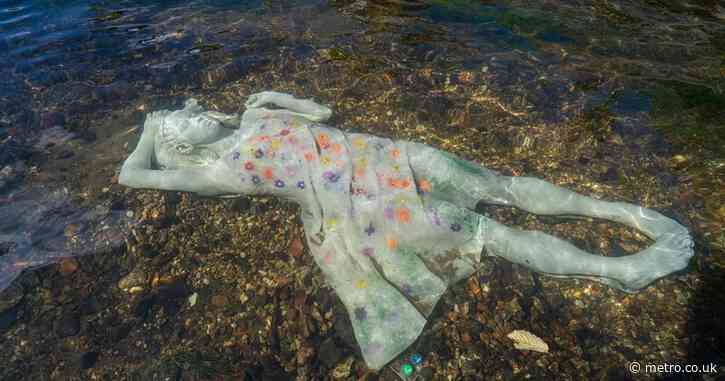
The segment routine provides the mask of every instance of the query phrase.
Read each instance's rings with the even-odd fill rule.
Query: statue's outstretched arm
[[[269,91],[265,91],[251,95],[245,104],[246,109],[259,108],[266,104],[273,104],[277,106],[294,112],[300,114],[310,120],[318,122],[323,122],[329,119],[332,114],[332,110],[309,99],[298,99],[289,94]]]

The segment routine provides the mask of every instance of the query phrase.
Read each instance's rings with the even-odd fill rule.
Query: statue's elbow
[[[134,187],[135,182],[133,180],[134,176],[131,174],[129,169],[127,168],[122,168],[122,169],[118,177],[118,183],[121,185],[128,187],[134,188],[135,186]]]

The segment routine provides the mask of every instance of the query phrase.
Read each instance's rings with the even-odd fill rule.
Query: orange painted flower
[[[338,143],[335,143],[331,145],[331,147],[332,151],[336,154],[341,154],[342,152],[342,145]]]
[[[355,175],[356,179],[360,179],[364,178],[366,173],[364,168],[359,167],[355,169]]]
[[[391,155],[394,159],[398,159],[400,155],[400,150],[398,148],[394,148],[391,152]]]
[[[270,168],[266,168],[266,170],[265,168],[262,174],[265,179],[270,179],[274,178],[274,174],[272,169]]]
[[[387,241],[387,245],[390,250],[395,250],[397,246],[397,241],[393,238],[388,238]]]
[[[320,133],[317,137],[316,142],[317,140],[318,145],[323,149],[326,149],[330,147],[330,140],[328,135],[324,133]]]
[[[396,216],[398,220],[399,221],[405,223],[409,223],[411,219],[411,214],[409,209],[405,208],[398,208],[396,211]]]
[[[304,153],[304,157],[306,161],[313,161],[315,159],[315,155],[311,152],[309,151]]]
[[[401,188],[407,189],[408,188],[411,186],[411,181],[408,179],[401,179],[403,180],[399,180]]]
[[[424,179],[421,179],[418,184],[419,189],[424,192],[429,192],[431,188],[431,184],[428,180]]]

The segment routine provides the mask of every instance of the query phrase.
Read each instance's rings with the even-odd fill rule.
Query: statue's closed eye
[[[193,145],[186,143],[177,143],[174,148],[178,152],[182,154],[190,154],[193,150],[194,149]]]

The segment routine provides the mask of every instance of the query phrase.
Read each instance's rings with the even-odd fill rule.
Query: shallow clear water
[[[280,324],[271,306],[292,304],[285,293],[226,274],[219,263],[250,277],[250,261],[281,278],[288,269],[277,262],[238,256],[239,252],[287,253],[295,223],[258,231],[233,217],[270,219],[279,208],[293,220],[294,209],[274,203],[200,200],[124,190],[114,179],[147,111],[178,106],[190,95],[221,111],[238,112],[248,94],[272,88],[329,103],[336,112],[335,124],[344,129],[427,142],[509,174],[541,177],[584,193],[647,205],[677,218],[695,233],[699,258],[688,273],[632,298],[585,284],[546,282],[512,266],[475,278],[498,291],[483,295],[470,285],[448,297],[437,320],[451,322],[450,335],[422,343],[437,377],[474,357],[478,363],[458,367],[457,377],[474,379],[483,368],[498,376],[526,372],[536,375],[615,377],[627,361],[707,360],[712,348],[688,343],[716,335],[712,307],[718,282],[713,274],[723,265],[725,106],[725,7],[718,1],[556,1],[550,2],[441,0],[417,1],[16,1],[0,0],[0,290],[0,329],[7,334],[3,343],[16,349],[0,358],[9,365],[0,376],[9,379],[27,371],[27,360],[32,358],[54,369],[56,378],[72,373],[79,361],[57,358],[60,348],[94,359],[84,372],[133,376],[163,373],[169,367],[185,377],[205,379],[209,359],[179,351],[174,340],[204,341],[192,327],[191,339],[167,338],[164,323],[179,330],[185,319],[211,320],[201,312],[185,310],[173,317],[187,296],[198,291],[211,298],[211,309],[219,307],[212,295],[239,300],[238,290],[255,289],[250,302],[231,303],[238,320],[273,319]],[[328,375],[344,361],[327,361],[324,354],[293,360],[302,342],[318,345],[331,335],[344,344],[320,318],[291,333],[295,341],[221,330],[201,346],[218,349],[223,362],[238,363],[223,374],[253,374],[270,352],[288,374],[311,379]],[[634,234],[595,224],[569,225],[508,211],[492,211],[510,225],[553,232],[600,253],[636,251],[641,243]],[[518,359],[496,340],[498,331],[527,325],[555,335],[559,353],[552,360]],[[120,291],[118,285],[139,263],[159,279],[182,277],[184,282],[146,282],[138,295]],[[117,355],[132,346],[93,325],[96,320],[123,330],[123,338],[159,337],[139,352],[146,359]],[[478,309],[467,319],[450,318],[466,300],[459,295],[474,289]],[[44,316],[62,320],[70,315],[85,323],[78,330],[46,325]],[[185,242],[184,237],[196,237],[193,227],[214,225],[205,244]],[[309,297],[335,314],[340,310],[322,290]],[[664,293],[684,300],[671,308],[656,300]],[[590,309],[604,316],[595,327],[585,322]],[[663,321],[675,331],[651,333],[655,321]],[[652,312],[635,324],[639,303]],[[292,268],[316,272],[308,258]],[[21,271],[60,261],[57,265],[19,276]],[[571,356],[591,365],[561,365]],[[264,237],[240,242],[226,236],[233,232],[242,237]],[[150,246],[162,259],[142,258]],[[98,299],[88,313],[89,294]],[[624,234],[632,242],[612,243]],[[55,339],[39,344],[44,332]],[[121,317],[108,323],[109,310]],[[247,347],[265,348],[257,356]],[[79,265],[66,258],[83,256]],[[113,311],[115,305],[134,306]]]

